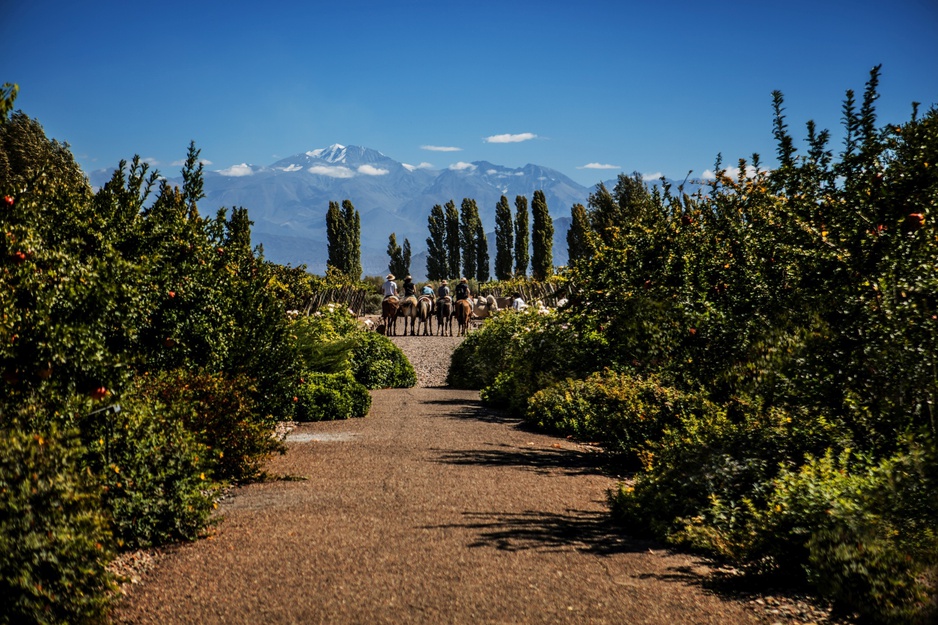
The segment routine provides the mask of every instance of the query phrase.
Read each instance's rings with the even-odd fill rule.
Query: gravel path
[[[223,518],[210,538],[170,549],[130,592],[115,614],[116,623],[594,623],[702,624],[800,622],[753,610],[745,601],[723,598],[704,589],[710,570],[695,558],[669,552],[654,544],[626,538],[609,523],[604,496],[615,480],[601,471],[595,452],[569,441],[530,432],[517,421],[481,406],[477,392],[440,388],[455,339],[436,337],[395,338],[418,370],[418,388],[374,391],[370,415],[351,421],[301,424],[288,436],[288,453],[270,461],[269,472],[289,478],[242,487],[220,505]]]

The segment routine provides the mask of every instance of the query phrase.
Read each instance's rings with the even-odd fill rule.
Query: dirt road
[[[626,539],[609,524],[604,499],[614,480],[600,471],[594,453],[571,442],[527,431],[519,422],[481,407],[477,393],[440,388],[375,391],[372,412],[364,419],[301,425],[290,434],[287,455],[273,459],[268,471],[292,478],[242,487],[220,506],[224,517],[211,538],[172,549],[117,610],[117,622],[150,623],[636,623],[667,624],[764,622],[743,604],[708,593],[699,582],[705,569],[691,557],[670,553],[650,543]]]

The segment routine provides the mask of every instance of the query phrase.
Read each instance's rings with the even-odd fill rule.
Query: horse
[[[448,296],[443,298],[439,298],[436,303],[436,312],[439,334],[441,336],[448,335],[452,337],[453,300]]]
[[[470,302],[473,304],[473,314],[475,318],[482,319],[486,319],[487,318],[499,310],[499,305],[496,298],[491,295],[484,297],[479,297]]]
[[[419,331],[422,324],[423,327],[423,336],[432,336],[432,318],[433,300],[428,296],[423,296],[418,300],[417,309],[417,329],[419,334]]]
[[[410,324],[410,332],[411,336],[416,335],[415,326],[417,318],[417,299],[413,296],[409,296],[404,298],[400,305],[398,315],[404,319],[404,324],[403,335],[407,335],[408,323],[408,319]]]
[[[399,313],[400,301],[397,297],[392,296],[384,299],[382,303],[382,323],[385,329],[385,335],[389,336],[396,335],[397,318]]]
[[[464,336],[467,334],[468,326],[473,314],[473,308],[471,303],[467,300],[458,300],[455,305],[455,314],[458,324],[458,336]]]

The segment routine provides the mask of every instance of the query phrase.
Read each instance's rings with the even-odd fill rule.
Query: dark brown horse
[[[439,335],[443,336],[446,335],[452,336],[453,301],[450,297],[437,299],[436,308],[436,312]]]
[[[418,300],[417,309],[417,330],[419,335],[421,324],[423,327],[423,335],[428,336],[432,335],[432,318],[433,300],[428,296],[423,296]]]
[[[409,324],[410,330],[410,335],[413,336],[416,334],[415,327],[418,315],[417,304],[417,299],[413,296],[407,296],[401,302],[398,312],[398,316],[403,318],[404,322],[404,326],[403,335],[407,335]]]
[[[385,335],[389,336],[396,335],[396,329],[398,313],[400,301],[397,297],[391,296],[383,300],[382,305],[382,322],[385,327]]]
[[[464,336],[467,334],[469,323],[472,317],[473,311],[473,305],[467,300],[458,300],[455,305],[455,316],[458,323],[458,336]]]

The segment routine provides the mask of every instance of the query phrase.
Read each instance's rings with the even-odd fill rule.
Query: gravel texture
[[[483,407],[476,392],[443,388],[450,352],[460,339],[445,337],[394,337],[418,371],[418,388],[373,391],[373,407],[367,417],[350,421],[298,424],[286,435],[288,454],[271,459],[267,471],[284,478],[235,489],[220,505],[220,521],[207,539],[164,550],[126,591],[113,619],[120,623],[572,623],[724,624],[826,622],[826,614],[809,603],[762,594],[713,589],[714,569],[700,559],[626,536],[610,522],[604,497],[616,480],[604,472],[595,449],[531,431],[517,420]]]

